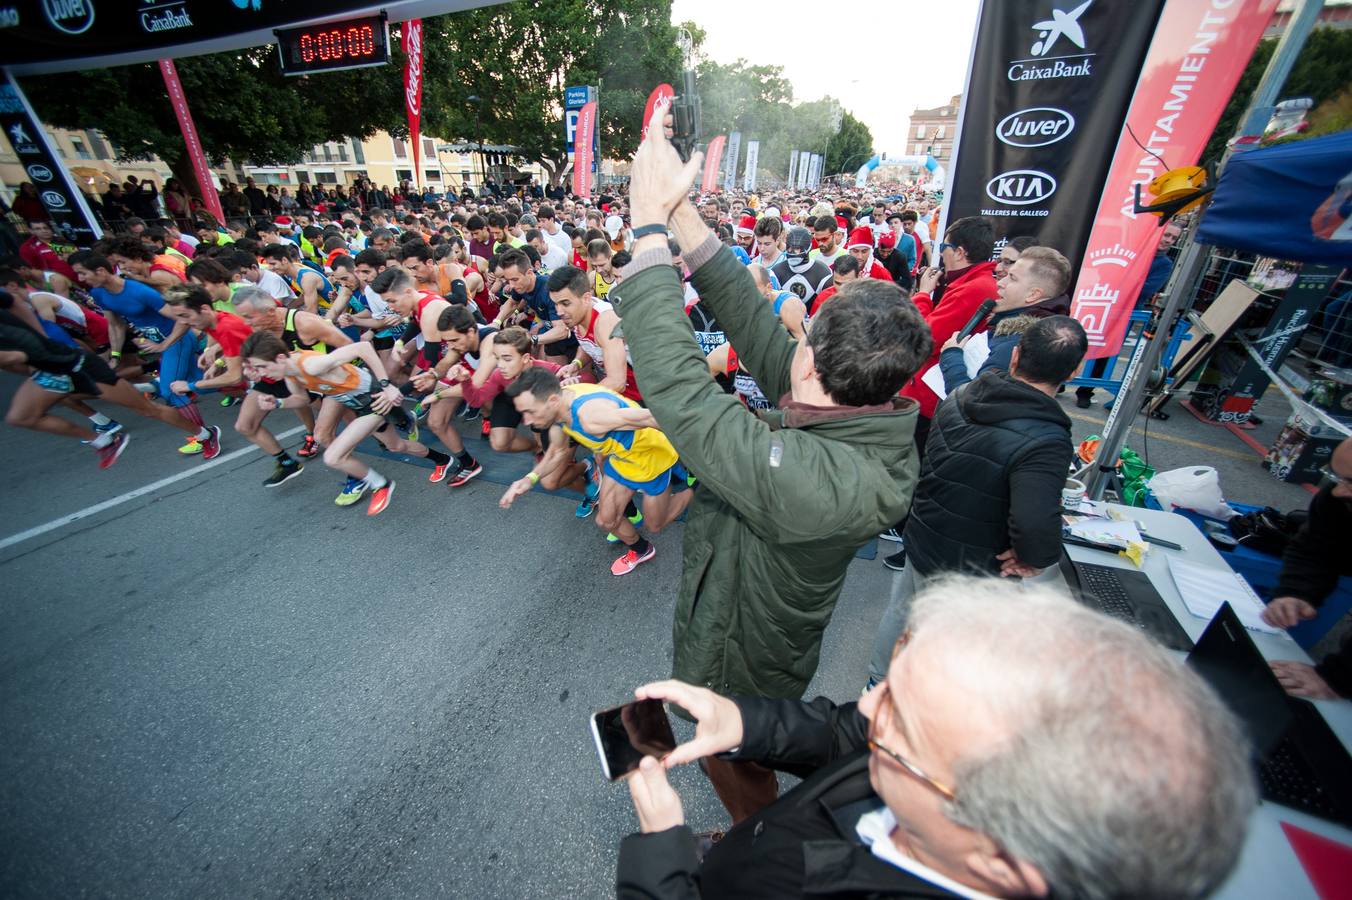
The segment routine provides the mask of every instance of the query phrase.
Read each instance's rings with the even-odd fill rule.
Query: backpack
[[[1299,510],[1284,514],[1271,506],[1260,509],[1234,517],[1228,522],[1231,535],[1243,546],[1249,549],[1279,557],[1283,555],[1287,545],[1309,518],[1307,510]]]

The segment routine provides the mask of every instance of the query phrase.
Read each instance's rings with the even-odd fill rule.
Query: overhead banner
[[[1352,130],[1317,138],[1238,153],[1228,162],[1196,235],[1197,241],[1281,259],[1344,266],[1352,262]]]
[[[585,104],[579,111],[576,130],[576,151],[574,157],[574,162],[572,186],[574,195],[581,198],[590,197],[593,181],[592,177],[594,161],[593,150],[596,119],[597,102],[593,100]]]
[[[1139,0],[1129,3],[1100,0],[1006,0],[983,3],[960,112],[957,144],[944,213],[946,224],[965,216],[982,216],[994,222],[997,252],[1012,237],[1028,235],[1066,255],[1076,269],[1089,236],[1102,187],[1122,125],[1163,0]]]
[[[224,223],[225,217],[209,165],[196,130],[174,62],[170,59],[161,59],[159,65],[168,95],[175,112],[199,189],[199,193],[208,212],[215,217],[218,223]]]
[[[727,140],[726,136],[720,134],[711,140],[706,151],[704,170],[701,191],[706,194],[714,191],[718,186],[718,173],[723,154],[723,150]]]
[[[1158,216],[1134,213],[1134,185],[1142,184],[1142,204],[1150,205],[1150,196],[1143,186],[1165,171],[1196,164],[1276,6],[1277,0],[1196,3],[1191,0],[1169,0],[1162,13],[1127,118],[1127,127],[1121,130],[1074,290],[1072,313],[1084,326],[1089,339],[1088,359],[1117,355],[1161,236]],[[1248,229],[1258,229],[1283,211],[1286,193],[1275,185],[1264,184],[1261,195],[1268,212],[1246,222]],[[1283,204],[1273,204],[1272,197],[1283,197]],[[1237,155],[1225,173],[1240,159]]]
[[[0,123],[28,180],[37,188],[39,199],[50,215],[54,229],[63,241],[87,248],[103,235],[82,193],[69,176],[31,106],[7,71],[0,85]]]
[[[741,141],[741,132],[732,132],[728,138],[727,151],[723,166],[724,176],[723,190],[732,191],[736,185],[736,176],[737,162],[739,157]]]
[[[402,26],[402,46],[407,58],[406,62],[404,84],[413,162],[413,182],[416,186],[422,182],[421,169],[419,164],[420,146],[420,121],[422,86],[422,19],[412,19]]]
[[[796,187],[799,189],[805,189],[807,185],[811,155],[810,151],[801,151],[799,155],[798,168],[798,177]]]
[[[749,140],[747,144],[746,158],[742,186],[744,191],[756,191],[759,140]]]

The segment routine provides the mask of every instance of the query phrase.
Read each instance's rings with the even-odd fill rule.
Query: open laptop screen
[[[1244,722],[1259,758],[1265,757],[1281,739],[1291,725],[1294,717],[1285,692],[1229,604],[1224,602],[1187,658],[1187,664],[1209,683],[1238,717]]]

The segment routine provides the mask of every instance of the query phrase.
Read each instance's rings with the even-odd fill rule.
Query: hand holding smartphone
[[[675,750],[676,742],[665,708],[660,700],[640,700],[597,712],[592,716],[591,726],[604,773],[612,781],[620,779],[637,769],[645,756],[652,756],[660,760]]]

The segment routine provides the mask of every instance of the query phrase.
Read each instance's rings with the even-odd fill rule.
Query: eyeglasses
[[[886,680],[882,680],[873,690],[883,692],[878,699],[878,705],[869,729],[868,747],[872,750],[881,752],[901,766],[907,773],[939,794],[947,800],[954,800],[956,795],[953,789],[932,777],[911,761],[895,751],[880,744],[873,736],[874,730],[881,730],[882,726],[881,720],[890,715],[892,702]],[[902,648],[910,635],[905,632],[898,642],[898,649]]]
[[[1342,476],[1333,471],[1330,466],[1324,466],[1319,471],[1323,478],[1333,484],[1348,487],[1352,487],[1352,476]]]
[[[941,242],[939,249],[941,253],[945,250],[954,250],[958,249],[957,245],[951,243],[945,242]]]

